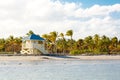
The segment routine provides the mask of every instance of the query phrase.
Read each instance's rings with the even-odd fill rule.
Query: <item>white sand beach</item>
[[[0,61],[9,61],[13,60],[22,61],[26,61],[29,60],[27,61],[36,60],[120,60],[120,55],[112,56],[106,55],[103,55],[99,56],[0,56]]]

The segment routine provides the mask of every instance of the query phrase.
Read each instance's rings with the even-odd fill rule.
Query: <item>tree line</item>
[[[45,47],[48,52],[52,54],[67,55],[82,55],[80,54],[85,55],[103,55],[120,54],[120,40],[116,37],[114,37],[110,38],[104,35],[102,36],[98,36],[100,35],[96,34],[93,36],[88,36],[83,39],[74,40],[73,37],[73,30],[69,30],[67,31],[65,32],[67,33],[59,33],[55,31],[51,32],[48,34],[44,34],[40,37],[43,37],[45,39],[46,43],[45,42]],[[0,39],[0,52],[7,52],[7,53],[9,52],[13,53],[14,52],[20,53],[22,42],[22,37],[18,37],[10,36],[6,39]],[[25,35],[30,35],[35,33],[31,30]],[[70,39],[66,39],[66,36],[70,37],[68,38]]]
[[[20,52],[21,49],[22,37],[18,37],[10,36],[6,39],[2,38],[1,40],[0,38],[0,52],[3,53],[7,53]]]

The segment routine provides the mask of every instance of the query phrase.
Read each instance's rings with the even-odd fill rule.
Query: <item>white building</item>
[[[45,40],[38,35],[33,34],[29,36],[23,38],[22,43],[22,47],[21,54],[47,54],[48,53],[45,49]]]

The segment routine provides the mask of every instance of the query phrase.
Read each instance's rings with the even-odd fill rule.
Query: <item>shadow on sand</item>
[[[46,54],[43,56],[46,56],[55,58],[59,58],[63,59],[61,58],[66,59],[79,59],[71,56],[60,55],[56,54]]]

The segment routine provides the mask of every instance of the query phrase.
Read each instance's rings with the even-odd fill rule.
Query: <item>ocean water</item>
[[[51,60],[48,60],[44,61],[0,61],[0,80],[120,80],[120,60],[68,60],[64,61],[64,60],[59,61]]]

